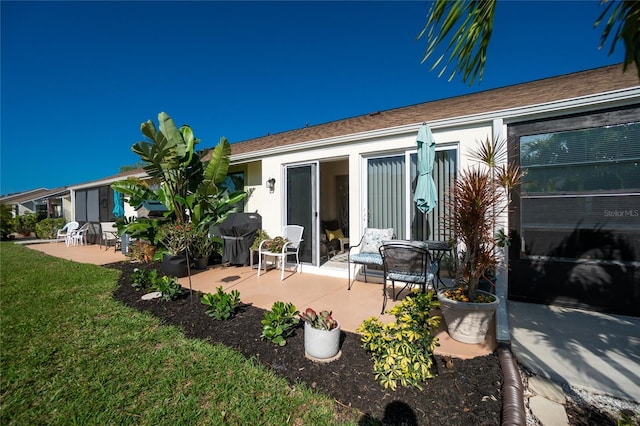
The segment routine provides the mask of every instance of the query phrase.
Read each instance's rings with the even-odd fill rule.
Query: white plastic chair
[[[90,222],[87,222],[78,229],[70,232],[67,236],[66,241],[67,246],[72,245],[84,245],[86,238],[86,234],[91,225]]]
[[[63,228],[57,230],[56,237],[56,243],[57,243],[61,240],[66,241],[67,236],[73,231],[74,231],[80,227],[79,223],[75,221],[71,221],[71,222],[66,223]]]
[[[289,256],[296,256],[296,268],[301,271],[301,267],[299,257],[299,250],[304,230],[304,226],[294,225],[288,225],[283,227],[282,237],[284,237],[287,241],[283,246],[282,251],[278,252],[274,252],[270,251],[263,246],[271,240],[265,240],[260,243],[258,253],[259,257],[258,272],[258,276],[260,276],[263,262],[263,256],[270,256],[276,258],[281,264],[281,282],[284,278],[284,272],[286,261]],[[266,262],[265,264],[265,272],[266,270]]]

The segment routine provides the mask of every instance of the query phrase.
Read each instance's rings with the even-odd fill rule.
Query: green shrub
[[[286,339],[292,335],[295,329],[299,325],[298,312],[292,303],[285,303],[281,301],[275,301],[271,310],[264,313],[264,318],[261,322],[263,329],[261,338],[269,340],[280,346],[286,345]]]
[[[438,306],[437,300],[433,300],[434,294],[431,290],[427,294],[414,292],[388,312],[395,316],[395,322],[383,325],[377,318],[372,317],[364,321],[357,330],[361,335],[362,347],[371,352],[374,363],[373,371],[375,378],[386,388],[396,390],[398,382],[403,386],[413,386],[423,390],[419,383],[433,376],[430,371],[433,361],[433,350],[439,344],[435,336],[440,320],[440,316],[431,316],[430,312],[432,308]]]
[[[224,293],[222,286],[219,286],[215,294],[208,293],[203,296],[201,300],[202,304],[206,305],[205,312],[210,316],[217,320],[225,320],[231,318],[235,313],[240,303],[240,294],[237,290],[233,290],[229,293]]]
[[[46,218],[37,223],[35,227],[36,236],[41,239],[55,239],[57,234],[57,230],[63,228],[67,221],[63,218]]]
[[[138,290],[142,290],[153,287],[156,280],[158,279],[157,272],[155,269],[149,271],[137,268],[136,267],[131,275],[132,287]]]
[[[182,288],[179,283],[177,278],[168,276],[164,276],[159,278],[154,279],[152,285],[153,289],[162,293],[161,300],[165,301],[169,301],[176,300],[182,293]]]
[[[0,235],[4,238],[10,234],[14,232],[14,220],[12,212],[12,207],[7,204],[0,204]]]
[[[15,227],[17,232],[25,236],[29,236],[31,233],[36,231],[37,215],[33,213],[19,216],[17,216],[14,220]]]

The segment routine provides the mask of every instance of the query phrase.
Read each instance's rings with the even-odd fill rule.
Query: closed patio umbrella
[[[417,170],[418,174],[417,183],[414,195],[414,201],[418,209],[423,213],[428,213],[437,205],[437,190],[432,175],[435,156],[435,142],[431,131],[427,124],[423,123],[419,130],[417,137]]]
[[[124,200],[122,194],[119,192],[114,190],[114,207],[112,211],[112,212],[116,218],[119,218],[124,216]]]

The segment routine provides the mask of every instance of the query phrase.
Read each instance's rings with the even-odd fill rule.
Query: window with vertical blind
[[[433,175],[438,193],[438,206],[428,214],[423,214],[416,208],[413,198],[417,176],[417,154],[414,150],[399,154],[376,158],[367,159],[367,226],[373,228],[393,228],[398,239],[427,240],[445,240],[449,237],[442,228],[441,219],[445,206],[446,195],[455,179],[457,167],[457,150],[451,147],[444,149],[437,149],[435,157]]]
[[[635,114],[635,120],[626,119],[621,123],[606,122],[594,127],[566,130],[540,129],[545,131],[520,136],[520,165],[525,174],[522,183],[520,218],[523,247],[522,254],[526,256],[543,256],[565,260],[588,259],[607,261],[636,261],[640,248],[638,237],[640,233],[640,116]]]

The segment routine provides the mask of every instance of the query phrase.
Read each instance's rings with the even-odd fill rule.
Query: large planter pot
[[[188,272],[186,257],[183,255],[172,255],[164,254],[162,262],[162,269],[165,274],[171,276],[177,277],[179,278],[187,276]]]
[[[195,265],[196,269],[203,270],[207,269],[207,268],[209,261],[209,257],[203,257],[195,260]]]
[[[455,340],[464,343],[474,344],[483,343],[499,302],[497,298],[491,303],[478,303],[460,302],[447,298],[443,294],[447,289],[438,290],[438,298],[443,317],[447,326],[449,335]],[[490,293],[478,290],[478,292],[491,296]]]
[[[304,331],[304,336],[305,356],[315,361],[325,362],[329,362],[339,358],[340,354],[340,324],[335,328],[331,330],[321,330],[312,327],[309,323],[305,322]]]

